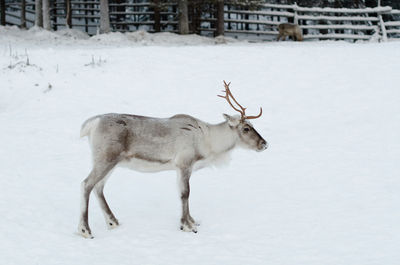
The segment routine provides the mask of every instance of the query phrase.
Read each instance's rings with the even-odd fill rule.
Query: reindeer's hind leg
[[[110,229],[116,228],[119,224],[118,220],[117,220],[109,207],[106,200],[104,196],[104,191],[103,193],[105,182],[106,184],[107,177],[104,177],[100,182],[96,184],[95,188],[95,192],[99,201],[99,203],[103,212],[107,226]]]
[[[98,182],[102,181],[111,170],[117,163],[115,162],[104,162],[102,163],[95,163],[91,172],[87,178],[82,182],[81,187],[81,212],[80,221],[78,227],[78,233],[87,238],[93,238],[91,232],[88,222],[88,210],[90,193]]]

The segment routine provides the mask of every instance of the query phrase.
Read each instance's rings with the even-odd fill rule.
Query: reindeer
[[[299,25],[290,23],[281,23],[283,24],[279,24],[278,28],[279,30],[279,34],[277,38],[277,41],[281,40],[279,39],[285,40],[287,36],[291,37],[296,41],[303,41],[303,37],[301,27],[300,29]]]
[[[103,191],[106,180],[115,166],[125,166],[137,171],[146,172],[155,172],[167,170],[176,170],[179,179],[180,195],[182,203],[182,215],[180,221],[180,230],[197,233],[197,224],[190,214],[188,201],[190,190],[189,180],[192,172],[205,166],[212,164],[235,148],[239,146],[258,151],[264,151],[267,147],[267,143],[253,127],[249,120],[259,118],[262,114],[262,107],[258,116],[246,116],[245,112],[246,108],[242,107],[233,96],[228,85],[224,80],[225,95],[218,95],[226,100],[239,115],[230,116],[224,113],[225,122],[217,124],[210,124],[188,115],[179,114],[169,118],[156,118],[125,114],[104,114],[93,117],[84,122],[81,129],[81,137],[88,136],[92,153],[93,167],[89,175],[81,184],[81,209],[78,233],[87,238],[93,238],[88,222],[88,208],[90,192],[94,189],[109,229],[116,228],[119,224],[106,201]],[[238,105],[232,104],[231,99]]]

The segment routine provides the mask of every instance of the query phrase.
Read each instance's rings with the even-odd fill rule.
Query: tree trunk
[[[154,31],[156,32],[160,32],[161,30],[161,25],[160,8],[160,0],[154,0]]]
[[[108,0],[100,0],[100,33],[106,33],[110,32],[110,24],[109,13],[109,9]]]
[[[217,36],[222,35],[224,35],[224,0],[218,0],[217,5],[217,29],[216,34]]]
[[[179,33],[182,34],[188,34],[189,32],[188,12],[188,5],[187,0],[179,0],[178,3],[179,21]]]
[[[0,0],[0,9],[1,11],[0,18],[1,16],[0,25],[3,25],[3,27],[6,23],[5,16],[5,0]]]
[[[72,26],[72,19],[71,12],[72,14],[71,7],[71,0],[66,0],[65,2],[65,6],[66,12],[65,10],[66,18],[66,26],[67,28],[71,28]]]
[[[21,3],[21,22],[20,27],[24,29],[26,28],[26,0],[22,0]]]
[[[49,0],[42,0],[43,16],[43,25],[44,29],[49,30],[51,29],[50,17],[50,13]]]
[[[43,22],[42,5],[42,0],[35,0],[35,26],[39,27],[43,27]]]

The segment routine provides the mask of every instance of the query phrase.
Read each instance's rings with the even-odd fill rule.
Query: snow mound
[[[89,39],[92,41],[107,45],[122,44],[126,44],[141,45],[145,46],[149,45],[166,46],[177,46],[181,45],[185,46],[187,45],[191,46],[200,45],[208,45],[223,44],[240,42],[234,39],[221,36],[214,38],[206,37],[194,34],[185,35],[181,35],[173,33],[167,32],[153,33],[149,33],[145,31],[139,30],[139,31],[124,33],[116,32],[112,32],[105,34],[101,34],[93,36]]]
[[[113,32],[95,35],[91,37],[84,32],[74,29],[63,29],[56,31],[48,31],[37,27],[33,27],[27,30],[21,29],[15,26],[0,26],[0,42],[16,43],[21,44],[46,45],[74,44],[81,45],[94,44],[94,43],[107,46],[114,45],[156,46],[187,46],[224,44],[245,42],[247,41],[239,41],[232,38],[221,36],[214,38],[207,37],[194,34],[182,35],[168,32],[154,33],[149,33],[145,31],[138,31],[125,33],[117,32]]]
[[[60,36],[76,40],[86,40],[90,38],[90,36],[86,33],[80,30],[74,29],[62,29],[55,32],[55,33]]]
[[[33,27],[27,30],[25,29],[21,29],[15,26],[0,26],[0,41],[12,43],[26,43],[39,45],[44,44],[70,44],[85,40],[89,38],[87,34],[81,31],[73,29],[64,29],[57,31],[48,31],[38,27]]]

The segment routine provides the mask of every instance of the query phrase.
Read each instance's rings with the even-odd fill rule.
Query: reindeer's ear
[[[238,116],[231,116],[227,114],[223,114],[223,116],[228,123],[229,125],[234,127],[238,125],[240,122],[240,117]]]

